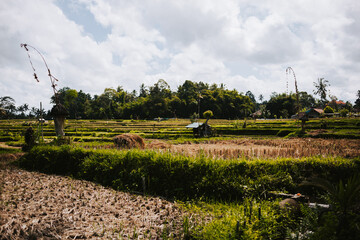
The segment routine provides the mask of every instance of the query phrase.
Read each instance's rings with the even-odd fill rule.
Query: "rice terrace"
[[[278,119],[235,120],[213,119],[208,120],[215,133],[210,137],[194,137],[194,132],[186,126],[190,123],[189,119],[125,120],[66,120],[64,137],[56,137],[52,120],[41,123],[37,120],[25,119],[1,120],[1,208],[0,231],[1,239],[323,239],[327,236],[339,239],[356,239],[359,229],[359,194],[360,118],[335,118],[311,119],[306,124],[306,133],[300,131],[301,124],[298,120]],[[25,140],[30,125],[33,129],[34,145],[27,149]]]
[[[360,240],[360,0],[310,1],[221,1],[213,0],[199,1],[53,0],[0,0],[0,240],[100,239],[221,240]]]

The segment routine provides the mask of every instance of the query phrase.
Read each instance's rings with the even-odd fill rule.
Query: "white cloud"
[[[116,87],[121,84],[127,90],[137,90],[141,84],[151,85],[161,78],[165,79],[174,90],[187,79],[212,83],[225,83],[228,88],[235,88],[243,92],[250,90],[257,96],[261,93],[267,97],[273,92],[286,92],[286,79],[285,70],[289,65],[295,70],[298,80],[299,90],[311,93],[314,88],[313,83],[319,77],[325,77],[331,84],[330,90],[340,98],[353,101],[360,86],[358,79],[360,71],[360,45],[358,40],[360,32],[360,2],[353,0],[339,1],[288,1],[284,0],[255,2],[251,1],[192,1],[188,0],[178,1],[155,0],[149,1],[81,0],[81,6],[94,15],[94,19],[108,30],[101,33],[107,35],[100,37],[88,32],[89,28],[82,25],[76,19],[76,10],[80,5],[76,1],[62,2],[75,10],[70,20],[57,5],[58,1],[37,0],[29,1],[14,0],[0,2],[0,73],[2,77],[0,81],[0,96],[10,95],[15,98],[17,104],[28,103],[34,107],[40,100],[50,108],[49,99],[52,94],[46,71],[40,58],[35,53],[31,52],[35,66],[41,82],[35,83],[25,51],[18,46],[24,42],[36,47],[43,53],[53,74],[60,80],[59,88],[66,86],[94,94],[99,94],[107,87]],[[294,91],[292,83],[289,90]],[[103,39],[100,43],[97,39]]]

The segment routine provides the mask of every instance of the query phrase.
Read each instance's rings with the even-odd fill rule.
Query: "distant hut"
[[[212,135],[212,131],[211,126],[206,123],[208,122],[202,123],[198,122],[194,122],[186,126],[186,128],[193,129],[193,132],[194,136],[199,137],[207,137]]]
[[[255,119],[261,117],[262,113],[261,110],[259,110],[251,114],[251,117]]]
[[[306,110],[306,115],[310,118],[317,118],[324,114],[324,110],[322,109],[316,108],[313,108],[309,109],[307,112]]]

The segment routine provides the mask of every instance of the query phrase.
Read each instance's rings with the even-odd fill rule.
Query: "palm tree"
[[[314,87],[315,85],[316,90],[314,90],[314,94],[317,95],[319,95],[321,100],[322,105],[326,105],[324,104],[328,101],[326,100],[327,96],[327,89],[330,85],[328,80],[326,80],[323,78],[318,78],[317,82],[314,82]]]
[[[25,117],[25,112],[29,110],[29,108],[28,104],[24,103],[26,104],[20,105],[17,109],[17,111],[20,112],[21,116],[21,117]]]

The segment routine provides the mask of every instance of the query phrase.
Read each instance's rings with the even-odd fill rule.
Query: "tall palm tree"
[[[326,80],[323,78],[318,78],[316,83],[315,81],[314,83],[314,87],[315,85],[316,90],[314,90],[314,94],[320,96],[321,102],[323,105],[327,102],[326,97],[327,99],[327,94],[328,90],[327,89],[330,85],[328,80]]]

